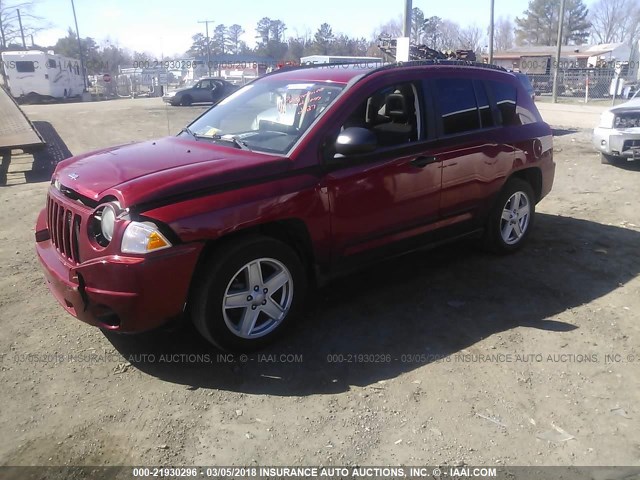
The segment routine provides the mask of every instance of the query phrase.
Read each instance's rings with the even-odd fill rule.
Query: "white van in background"
[[[18,99],[28,96],[36,96],[59,99],[78,96],[82,95],[85,85],[79,61],[74,59],[55,54],[51,51],[45,52],[38,50],[28,51],[9,51],[1,53],[2,67],[6,75],[9,90],[12,96]]]

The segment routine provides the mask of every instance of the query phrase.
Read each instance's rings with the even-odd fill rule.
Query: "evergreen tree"
[[[222,54],[226,53],[227,35],[227,29],[224,24],[220,24],[215,27],[211,40],[212,48],[211,47],[212,54]]]
[[[557,34],[560,4],[560,0],[531,0],[522,18],[516,16],[516,36],[518,44],[531,45],[545,45],[549,46],[557,44]],[[581,0],[566,0],[563,37],[563,44],[571,43],[578,44],[584,43],[588,36],[591,24],[587,19],[588,10]]]
[[[326,55],[330,53],[330,49],[335,38],[332,29],[330,25],[324,22],[319,28],[315,34],[314,38],[313,47],[314,53],[322,55]]]
[[[240,53],[241,46],[241,42],[240,38],[245,32],[241,26],[236,24],[230,26],[227,30],[227,50],[232,53],[236,54]]]

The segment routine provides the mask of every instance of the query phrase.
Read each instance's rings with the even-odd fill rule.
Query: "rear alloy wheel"
[[[528,237],[532,227],[535,213],[534,194],[530,184],[518,178],[514,178],[509,181],[499,196],[495,206],[489,217],[485,234],[485,244],[487,248],[497,253],[510,253],[520,248]]]
[[[296,253],[286,245],[274,239],[263,237],[250,237],[220,251],[205,264],[202,281],[195,296],[194,315],[194,324],[203,336],[218,347],[231,350],[254,350],[271,342],[282,333],[292,314],[300,304],[306,292],[306,279],[302,264]]]

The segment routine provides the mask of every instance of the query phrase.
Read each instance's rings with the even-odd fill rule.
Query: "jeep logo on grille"
[[[69,175],[67,176],[73,180],[77,180],[79,177],[79,175],[75,173],[70,173],[72,174],[67,174]]]

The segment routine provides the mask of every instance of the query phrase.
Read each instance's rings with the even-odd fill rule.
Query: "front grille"
[[[635,128],[640,127],[640,112],[624,112],[617,115],[615,119],[615,128]]]
[[[623,146],[622,151],[638,148],[640,148],[640,139],[634,139],[632,140],[627,140],[623,142]]]
[[[68,209],[49,196],[47,203],[47,219],[50,236],[53,244],[63,257],[75,263],[80,263],[78,251],[79,251],[78,240],[81,222],[81,216]]]

